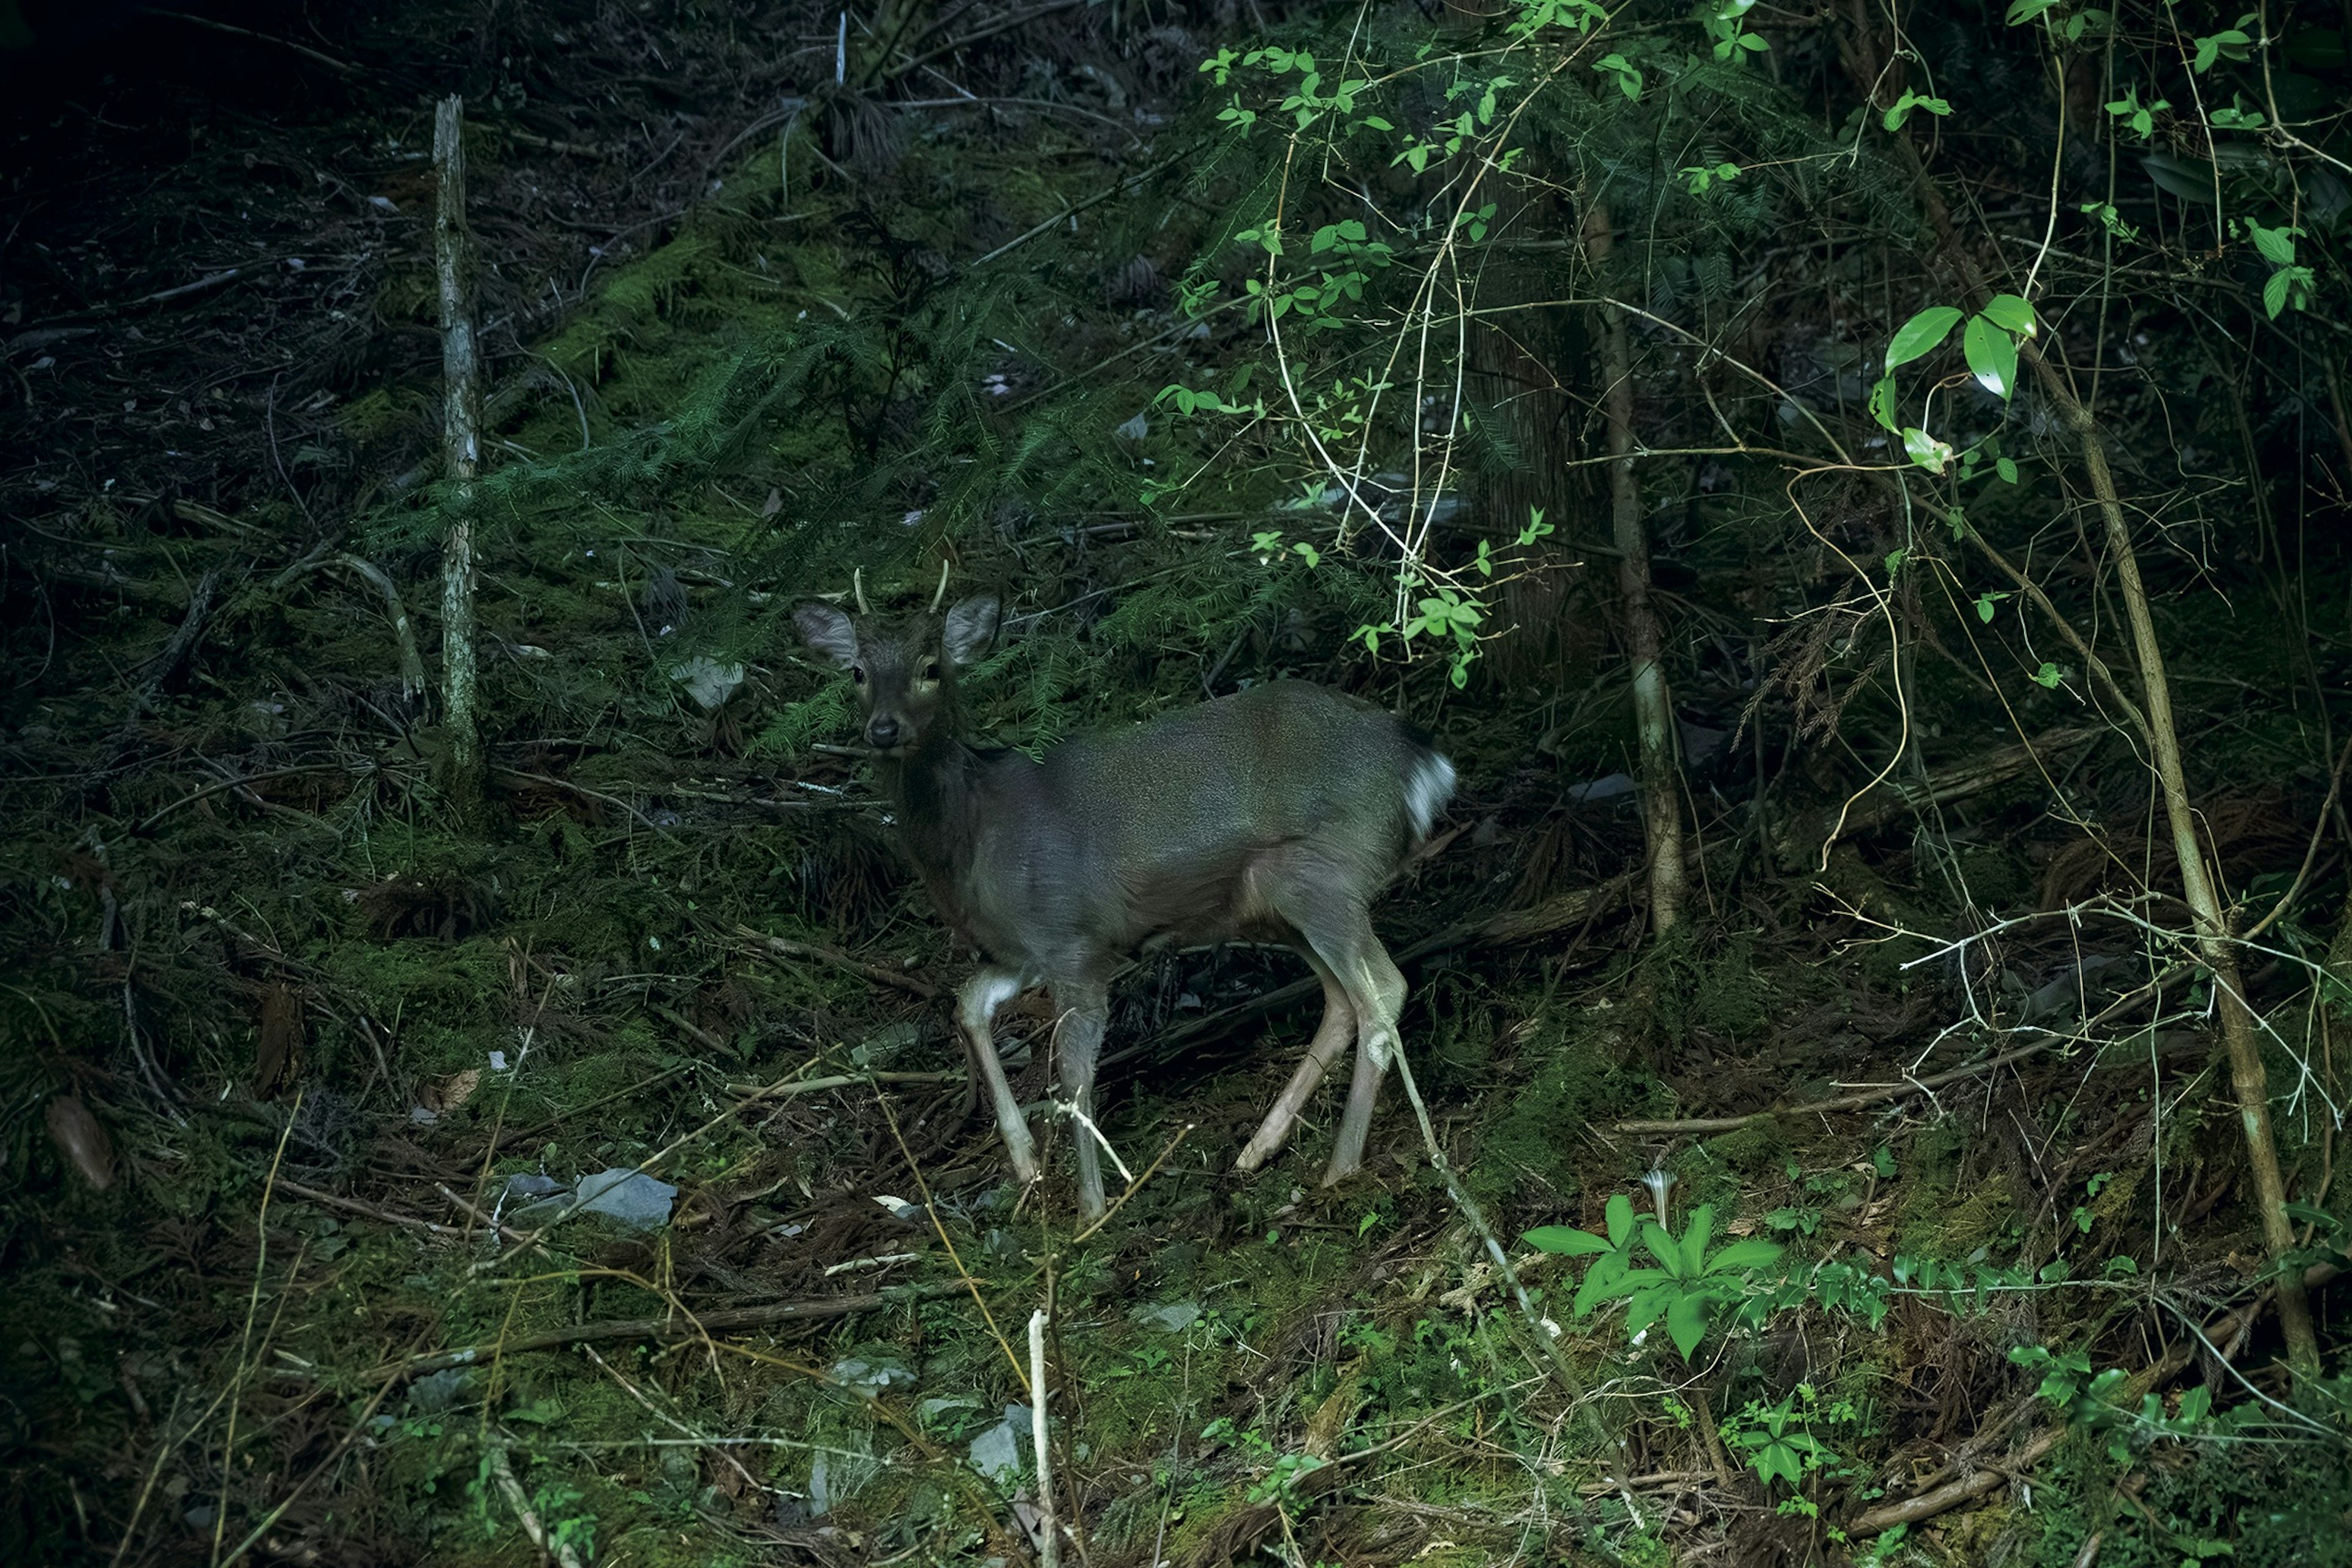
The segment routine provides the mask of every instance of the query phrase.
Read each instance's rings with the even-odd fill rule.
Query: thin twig
[[[1045,1372],[1045,1334],[1049,1320],[1043,1309],[1033,1311],[1028,1325],[1028,1335],[1031,1394],[1031,1434],[1036,1459],[1036,1488],[1041,1568],[1059,1568],[1059,1542],[1053,1494],[1051,1457],[1048,1443],[1047,1385]]]
[[[761,1304],[704,1312],[693,1319],[677,1317],[597,1321],[482,1343],[418,1355],[373,1369],[366,1376],[372,1380],[404,1380],[430,1373],[521,1352],[609,1340],[692,1340],[720,1332],[793,1322],[819,1321],[875,1310],[909,1297],[926,1300],[954,1293],[961,1286],[918,1284],[882,1292]]]
[[[2072,1034],[2055,1034],[2000,1054],[1989,1059],[1929,1076],[1783,1109],[1769,1110],[1736,1117],[1625,1121],[1613,1124],[1613,1131],[1633,1134],[1721,1133],[1781,1119],[1862,1109],[1914,1093],[1927,1091],[2033,1057],[2062,1044],[2081,1043],[2091,1030],[2154,996],[2189,972],[2186,967],[2171,969],[2110,1005]]]

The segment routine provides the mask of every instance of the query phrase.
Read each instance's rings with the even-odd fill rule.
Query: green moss
[[[1482,1203],[1512,1198],[1557,1208],[1570,1203],[1581,1189],[1582,1128],[1637,1110],[1657,1091],[1654,1082],[1614,1059],[1616,1042],[1610,1014],[1573,1016],[1562,1008],[1541,1014],[1520,1058],[1533,1068],[1526,1086],[1512,1096],[1507,1109],[1481,1128],[1476,1159],[1464,1179]]]

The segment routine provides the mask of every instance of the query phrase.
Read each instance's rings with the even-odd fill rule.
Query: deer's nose
[[[866,727],[866,733],[869,742],[877,747],[888,748],[898,743],[902,728],[897,719],[885,715],[878,715],[870,720]]]

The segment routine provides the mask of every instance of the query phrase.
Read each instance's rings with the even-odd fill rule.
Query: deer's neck
[[[897,808],[898,835],[904,851],[923,879],[944,918],[967,937],[971,936],[961,888],[975,853],[981,775],[985,761],[950,727],[942,726],[906,757],[882,759],[877,765],[877,780]]]

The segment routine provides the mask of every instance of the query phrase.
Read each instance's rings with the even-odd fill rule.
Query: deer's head
[[[941,616],[928,612],[897,622],[866,613],[853,616],[829,602],[809,601],[796,607],[793,619],[807,647],[849,672],[865,718],[863,738],[878,754],[899,757],[915,750],[942,727],[950,733],[959,716],[955,674],[982,659],[994,641],[1000,616],[999,600],[991,594],[966,598]]]

